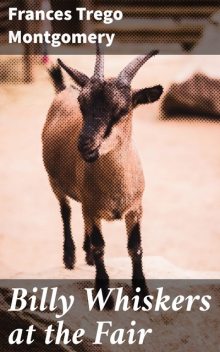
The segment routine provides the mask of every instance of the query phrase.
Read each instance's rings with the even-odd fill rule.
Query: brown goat
[[[132,91],[130,84],[134,76],[145,62],[157,52],[139,56],[126,66],[117,78],[104,79],[104,56],[100,54],[98,48],[94,75],[90,78],[76,70],[68,67],[59,59],[59,64],[71,77],[80,88],[80,93],[72,87],[66,88],[64,84],[60,67],[53,68],[50,72],[56,88],[57,94],[48,114],[42,135],[44,164],[48,173],[51,186],[59,202],[64,226],[64,263],[67,269],[73,269],[75,261],[75,246],[72,238],[70,222],[71,213],[68,198],[72,198],[82,204],[82,210],[85,226],[85,234],[84,247],[87,264],[96,266],[96,290],[102,288],[105,297],[108,293],[109,279],[104,262],[104,241],[101,231],[101,219],[109,220],[108,221],[125,218],[128,237],[128,250],[132,260],[133,273],[132,280],[134,290],[140,286],[142,297],[148,293],[142,266],[142,255],[140,225],[142,214],[142,197],[144,189],[144,177],[140,161],[132,140],[132,112],[138,105],[150,103],[159,99],[163,90],[160,85],[150,88]],[[109,308],[113,302],[109,299]]]

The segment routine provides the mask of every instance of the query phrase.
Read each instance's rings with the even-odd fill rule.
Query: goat
[[[132,260],[132,281],[133,289],[140,287],[142,296],[149,294],[142,266],[142,254],[140,224],[142,213],[142,197],[144,189],[144,177],[140,161],[132,140],[132,120],[133,110],[139,105],[153,102],[159,99],[163,91],[162,86],[158,85],[153,87],[132,91],[131,86],[131,81],[144,63],[159,52],[154,51],[136,58],[123,69],[117,78],[104,79],[104,58],[98,47],[94,74],[91,78],[75,69],[66,66],[62,61],[58,59],[58,65],[50,72],[53,79],[57,94],[49,110],[42,136],[44,165],[47,171],[52,189],[59,201],[64,230],[64,264],[67,269],[73,269],[75,262],[75,246],[72,238],[70,221],[71,217],[71,209],[69,203],[69,197],[81,203],[85,227],[85,236],[83,248],[86,254],[86,261],[88,265],[95,265],[96,271],[95,287],[97,291],[102,288],[104,297],[108,295],[109,279],[104,262],[104,248],[105,244],[101,230],[101,220],[104,219],[108,221],[125,218],[128,241],[127,247]],[[62,75],[61,68],[65,70],[74,81],[80,89],[79,93],[71,87],[66,88]],[[112,302],[108,300],[111,307]]]

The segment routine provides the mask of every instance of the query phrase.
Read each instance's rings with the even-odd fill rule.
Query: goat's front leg
[[[66,269],[70,270],[74,268],[75,260],[75,246],[72,237],[71,230],[71,226],[70,222],[71,218],[71,209],[70,207],[67,199],[65,199],[60,201],[60,209],[63,222],[64,236],[64,248],[63,246],[64,252],[63,259]]]
[[[126,225],[128,237],[128,251],[132,261],[132,283],[134,294],[138,294],[142,298],[147,295],[149,295],[149,291],[147,286],[145,277],[143,271],[142,259],[142,255],[143,251],[141,245],[141,241],[140,222],[142,214],[141,206],[137,211],[132,211],[127,214],[125,219],[126,221]],[[140,288],[141,292],[136,291],[137,288]]]
[[[89,266],[93,266],[95,264],[94,261],[94,257],[92,247],[91,237],[92,229],[91,225],[89,220],[86,219],[86,216],[84,216],[85,226],[85,232],[84,239],[83,250],[84,250],[86,255],[85,258],[86,262]]]
[[[101,221],[92,219],[84,215],[85,225],[85,230],[86,236],[84,244],[84,249],[86,249],[86,257],[90,256],[94,262],[96,270],[95,285],[96,293],[101,289],[103,294],[104,300],[106,299],[109,293],[109,277],[106,270],[104,260],[104,251],[105,243],[101,231]],[[108,309],[112,309],[114,303],[112,297],[110,296],[105,307]],[[88,249],[87,247],[88,244]]]

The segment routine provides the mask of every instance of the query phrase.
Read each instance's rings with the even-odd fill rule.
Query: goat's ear
[[[156,86],[150,88],[146,88],[139,90],[133,92],[132,99],[132,104],[133,108],[134,108],[139,105],[144,104],[152,103],[158,100],[163,92],[163,88],[160,84]]]

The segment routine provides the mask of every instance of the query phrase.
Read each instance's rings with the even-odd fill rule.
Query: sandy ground
[[[142,236],[144,252],[146,256],[162,256],[178,266],[190,270],[220,271],[219,253],[220,243],[220,123],[195,120],[187,121],[172,120],[166,121],[159,119],[159,104],[152,105],[138,108],[134,115],[134,134],[143,164],[146,181],[146,189],[143,200],[144,210],[142,229]],[[41,152],[41,133],[47,111],[52,100],[54,93],[46,74],[43,70],[36,69],[36,82],[29,86],[21,84],[0,84],[0,177],[1,181],[0,186],[0,277],[15,277],[25,273],[45,271],[52,267],[62,268],[62,226],[57,202],[49,186],[47,176],[43,166]],[[134,87],[142,87],[160,83],[167,89],[174,76],[183,70],[187,58],[183,56],[171,57],[156,57],[141,70],[134,81]],[[123,222],[104,223],[104,234],[106,241],[106,254],[107,258],[127,257],[126,236]],[[80,206],[73,202],[72,228],[77,247],[77,263],[83,262],[84,254],[81,248],[83,239],[83,224]],[[107,57],[106,62],[106,71],[116,75],[131,57]],[[91,63],[95,59],[88,57],[78,57],[74,59],[67,57],[66,61],[71,62],[88,74],[93,73]]]

